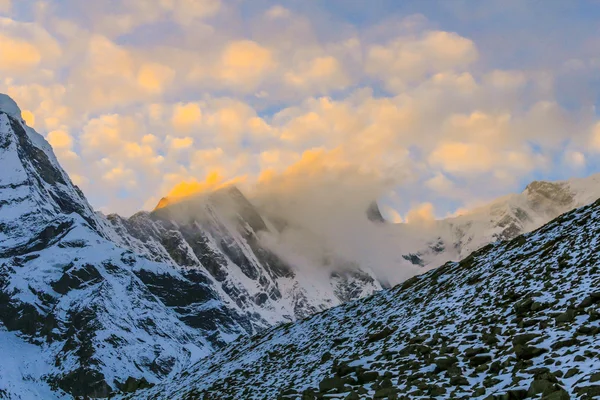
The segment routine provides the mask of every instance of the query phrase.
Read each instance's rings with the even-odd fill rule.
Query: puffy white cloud
[[[349,78],[344,71],[340,63],[335,57],[328,56],[317,57],[300,66],[297,70],[289,71],[283,76],[286,83],[303,91],[307,90],[313,93],[326,93],[331,89],[340,89],[348,86],[351,82]]]
[[[435,73],[448,71],[461,70],[477,59],[478,54],[474,42],[455,33],[442,31],[428,31],[416,37],[400,37],[384,45],[378,44],[372,46],[368,49],[366,65],[367,73],[383,80],[388,88],[393,91],[401,91],[409,84]]]
[[[137,81],[139,85],[149,93],[156,94],[156,93],[160,94],[164,91],[164,87],[170,83],[173,80],[175,73],[171,68],[157,63],[149,63],[147,64],[143,64],[139,69],[137,75]]]
[[[443,196],[447,196],[452,194],[456,189],[452,181],[445,176],[445,175],[441,173],[437,173],[435,176],[427,180],[425,184],[427,187]]]
[[[173,138],[167,137],[169,144],[170,149],[175,150],[181,150],[190,148],[193,144],[194,142],[193,138],[189,137],[179,138]]]
[[[427,202],[418,205],[412,209],[407,213],[406,218],[407,223],[412,224],[427,224],[432,222],[435,218],[435,211],[434,207],[432,203]]]
[[[397,210],[391,207],[387,206],[381,206],[380,208],[386,221],[389,221],[393,223],[401,223],[405,221]]]
[[[585,167],[587,162],[585,154],[579,151],[571,150],[565,153],[564,157],[567,164],[571,167],[576,169],[580,169]]]
[[[52,146],[55,150],[60,149],[71,149],[73,145],[73,137],[67,132],[59,130],[55,130],[48,133],[47,138],[48,141]]]
[[[178,104],[174,107],[171,121],[174,128],[179,132],[188,133],[192,131],[192,129],[197,128],[201,122],[202,118],[202,112],[199,105],[195,103],[188,103],[186,104]]]
[[[230,43],[225,47],[221,55],[220,61],[216,66],[216,77],[220,79],[224,84],[234,86],[248,90],[254,90],[268,72],[274,69],[275,65],[275,61],[272,52],[268,49],[253,41],[247,40],[238,40]]]
[[[31,72],[37,67],[47,70],[53,66],[61,55],[61,48],[57,41],[41,26],[32,22],[21,22],[8,18],[0,17],[0,71],[11,76],[20,77]]]
[[[449,198],[463,202],[480,190],[485,196],[510,191],[533,171],[551,171],[551,160],[562,157],[565,165],[585,169],[594,151],[600,151],[600,129],[593,111],[573,111],[562,107],[555,90],[557,74],[582,74],[598,66],[591,58],[570,57],[557,73],[550,68],[537,70],[501,69],[480,57],[477,38],[446,31],[423,16],[394,19],[369,27],[341,24],[324,27],[318,19],[282,6],[266,7],[247,20],[227,1],[162,0],[158,2],[129,0],[115,3],[108,14],[105,2],[92,2],[76,14],[64,14],[59,3],[40,9],[34,22],[21,22],[6,18],[0,20],[0,89],[16,99],[35,128],[45,134],[65,167],[97,202],[130,214],[142,205],[151,206],[179,182],[197,182],[186,189],[208,187],[235,179],[284,197],[282,202],[328,190],[333,194],[322,202],[349,198],[341,192],[365,191],[350,208],[357,210],[397,186],[409,197],[399,202],[405,206],[430,200],[440,209],[436,199]],[[108,199],[106,193],[135,184],[137,189],[124,199]],[[414,210],[411,220],[428,211],[424,205]]]

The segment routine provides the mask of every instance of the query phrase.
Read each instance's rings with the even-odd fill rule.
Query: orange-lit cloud
[[[28,126],[35,127],[35,117],[33,113],[31,111],[27,110],[22,110],[21,113],[23,119],[26,123]]]
[[[73,139],[68,133],[64,131],[56,130],[57,131],[52,131],[48,133],[47,139],[54,149],[68,149],[72,148],[73,143]]]
[[[64,167],[84,188],[94,204],[129,214],[144,206],[148,209],[180,182],[195,182],[180,191],[208,190],[243,175],[246,191],[262,190],[315,205],[313,198],[329,203],[348,200],[342,191],[356,192],[355,210],[397,187],[394,208],[406,216],[411,204],[436,203],[432,213],[448,198],[461,204],[480,192],[493,193],[518,190],[517,182],[538,171],[548,171],[554,159],[575,170],[585,171],[600,148],[600,126],[590,103],[576,111],[565,108],[557,97],[555,80],[559,74],[581,74],[598,69],[596,60],[573,56],[559,68],[503,69],[489,60],[489,41],[444,29],[444,25],[420,15],[377,21],[370,27],[349,22],[328,26],[300,6],[262,5],[246,19],[241,19],[234,3],[224,0],[117,1],[109,8],[100,0],[70,15],[59,15],[60,3],[38,8],[30,20],[21,21],[14,15],[0,19],[0,89],[16,99],[24,111],[24,118],[48,139]],[[137,188],[117,199],[116,188],[127,191],[129,183]],[[9,9],[7,0],[0,3],[0,13]],[[332,193],[320,199],[321,191]],[[398,222],[401,216],[389,213]]]
[[[173,111],[172,122],[174,128],[177,131],[185,133],[188,133],[201,122],[202,116],[202,112],[198,104],[192,103],[186,104],[180,104],[176,105]]]
[[[140,86],[150,93],[162,93],[164,89],[165,85],[167,85],[173,80],[175,73],[171,68],[155,63],[141,65],[137,75],[137,81]]]
[[[183,181],[175,185],[161,201],[157,204],[156,208],[162,208],[167,206],[190,198],[201,194],[210,193],[222,188],[238,184],[244,181],[245,177],[238,177],[226,180],[217,170],[213,171],[210,171],[206,176],[204,181],[191,180],[187,181]]]
[[[389,89],[396,90],[402,90],[408,84],[433,73],[464,68],[477,59],[478,53],[474,43],[470,40],[454,33],[441,31],[426,32],[416,39],[412,37],[400,37],[385,45],[374,45],[368,50],[366,67],[367,73],[384,80]]]
[[[272,54],[270,50],[253,41],[247,40],[242,40],[229,43],[223,51],[220,62],[217,66],[218,70],[217,75],[221,80],[227,84],[247,88],[251,90],[255,88],[267,73],[275,67],[275,62]]]
[[[4,70],[16,70],[33,67],[39,64],[42,58],[40,51],[33,45],[23,40],[15,39],[0,34],[0,67]]]
[[[410,210],[406,217],[407,223],[412,224],[426,224],[431,222],[435,219],[434,206],[430,202],[421,204]]]

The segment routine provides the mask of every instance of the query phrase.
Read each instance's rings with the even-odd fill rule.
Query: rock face
[[[274,325],[302,318],[349,300],[372,294],[381,288],[370,271],[345,263],[342,268],[332,268],[321,282],[303,274],[263,244],[263,237],[278,234],[237,189],[231,188],[214,194],[207,198],[167,205],[150,213],[139,213],[128,219],[113,215],[107,218],[93,211],[84,196],[61,168],[49,144],[23,121],[18,107],[10,98],[0,94],[0,283],[0,338],[19,347],[29,356],[21,359],[15,350],[9,360],[0,361],[0,398],[59,398],[64,395],[106,397],[118,390],[130,391],[153,385],[241,335],[254,334]]]
[[[377,399],[520,399],[531,398],[564,399],[596,399],[600,392],[600,271],[600,201],[570,212],[531,233],[484,247],[460,262],[451,262],[370,297],[342,305],[299,322],[274,328],[257,336],[240,340],[156,387],[136,394],[136,399],[217,399],[230,398],[259,399],[356,399],[360,398]]]

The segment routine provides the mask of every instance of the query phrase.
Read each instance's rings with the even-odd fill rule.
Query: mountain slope
[[[457,261],[466,257],[474,251],[489,243],[501,240],[509,240],[524,233],[530,232],[566,212],[591,203],[600,197],[600,174],[588,177],[555,182],[537,181],[530,183],[522,193],[505,196],[481,207],[471,210],[460,216],[448,218],[419,225],[409,224],[398,224],[381,226],[386,241],[397,242],[404,259],[400,261],[400,265],[410,264],[425,267],[434,267],[450,260]]]
[[[246,399],[385,398],[519,399],[542,396],[546,399],[593,398],[600,396],[600,339],[600,270],[598,266],[600,246],[600,200],[564,215],[536,231],[505,242],[488,245],[460,262],[451,262],[394,288],[329,310],[297,323],[278,327],[258,336],[238,341],[155,388],[137,394],[135,399],[242,398]]]

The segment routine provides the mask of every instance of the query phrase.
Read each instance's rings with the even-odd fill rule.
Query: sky
[[[600,2],[591,0],[491,0],[487,1],[305,0],[301,1],[231,0],[135,0],[57,1],[0,0],[0,89],[18,102],[28,123],[47,138],[64,168],[97,210],[127,215],[153,208],[164,195],[175,197],[234,183],[260,203],[276,197],[286,204],[310,203],[317,207],[378,200],[386,217],[396,222],[446,217],[523,188],[534,179],[563,179],[600,172],[600,131]]]

